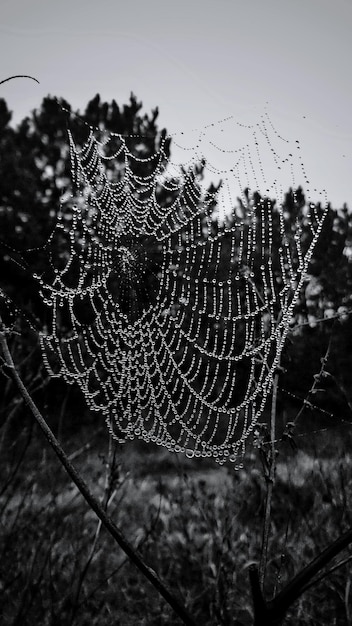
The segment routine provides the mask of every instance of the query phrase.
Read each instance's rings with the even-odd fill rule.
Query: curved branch
[[[151,567],[146,564],[139,553],[126,539],[120,530],[107,514],[102,506],[71,462],[42,415],[30,395],[17,371],[9,349],[6,337],[6,331],[0,315],[0,346],[6,366],[6,374],[11,377],[24,401],[65,469],[90,507],[96,514],[106,529],[124,552],[173,609],[186,626],[196,626],[194,621],[186,609]]]
[[[1,81],[0,80],[0,85],[6,82],[16,78],[27,78],[33,80],[39,84],[41,83],[35,78],[31,76],[27,75],[15,75],[10,77],[9,77]]]

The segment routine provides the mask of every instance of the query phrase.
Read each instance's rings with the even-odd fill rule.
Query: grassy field
[[[110,444],[105,430],[97,434],[89,428],[65,439],[64,446],[97,496],[105,503],[110,515],[148,562],[183,600],[200,626],[245,626],[252,623],[252,606],[248,580],[248,566],[260,558],[265,482],[258,454],[253,452],[245,460],[243,469],[221,468],[210,462],[193,461],[136,442],[118,448]],[[35,428],[24,419],[22,433],[14,438],[10,428],[2,443],[0,487],[0,591],[1,623],[5,626],[85,626],[165,626],[175,626],[181,622],[102,529]],[[276,591],[321,550],[352,524],[352,455],[345,450],[343,437],[334,437],[335,430],[322,435],[316,444],[319,454],[310,440],[309,449],[303,447],[307,440],[302,438],[295,453],[287,443],[280,448],[272,509],[270,549],[266,580],[267,597]],[[351,561],[347,563],[306,592],[295,605],[285,623],[299,625],[346,625],[352,623]],[[352,554],[352,550],[339,556],[340,561]],[[330,443],[323,452],[323,441]]]

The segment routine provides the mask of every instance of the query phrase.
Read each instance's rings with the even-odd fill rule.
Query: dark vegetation
[[[0,313],[10,330],[9,341],[13,356],[23,380],[55,432],[113,518],[145,558],[182,597],[198,624],[239,626],[253,623],[252,601],[248,581],[249,565],[260,560],[266,484],[264,476],[268,441],[266,416],[257,428],[244,468],[236,470],[199,461],[193,462],[137,442],[118,447],[109,441],[104,424],[87,410],[78,390],[55,379],[49,380],[42,363],[36,332],[48,322],[32,273],[43,269],[46,261],[45,245],[54,227],[63,190],[71,184],[66,134],[67,116],[53,98],[46,98],[39,109],[14,129],[5,102],[0,100]],[[302,293],[282,360],[283,370],[279,377],[277,471],[272,507],[270,547],[265,586],[268,598],[324,547],[351,526],[352,470],[351,435],[352,321],[350,315],[352,292],[352,214],[345,208],[330,209],[310,269],[310,279]],[[181,622],[111,541],[61,469],[28,414],[3,366],[0,372],[0,612],[2,623],[9,626],[54,625],[173,625]],[[351,561],[347,561],[350,550],[338,558],[347,562],[306,592],[296,603],[287,619],[287,624],[325,624],[348,625],[352,620]],[[97,97],[89,103],[83,116],[88,122],[114,131],[146,135],[144,154],[154,153],[161,136],[156,126],[157,110],[150,116],[141,114],[141,106],[133,96],[125,107],[104,103]],[[293,225],[306,201],[302,190],[297,191],[295,203],[291,189],[287,192],[285,210]]]

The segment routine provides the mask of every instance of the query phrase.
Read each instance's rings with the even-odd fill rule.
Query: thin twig
[[[325,571],[318,577],[314,579],[310,582],[302,589],[302,593],[304,593],[311,588],[322,581],[333,573],[340,568],[349,563],[352,561],[352,555],[338,562],[337,564],[326,571]]]
[[[304,399],[301,407],[293,421],[296,424],[299,420],[306,407],[311,405],[309,400],[311,396],[315,393],[318,388],[325,373],[325,367],[330,355],[332,339],[332,335],[331,334],[328,343],[324,356],[320,360],[320,368],[318,373],[314,375],[313,383],[311,387],[307,393]]]
[[[276,436],[276,419],[279,370],[277,369],[274,375],[272,397],[270,421],[270,451],[268,455],[268,469],[265,477],[266,479],[266,492],[262,547],[259,570],[259,578],[261,586],[263,589],[267,564],[268,549],[271,521],[271,509],[276,469],[276,450],[275,446]]]
[[[28,78],[32,80],[33,80],[39,84],[40,84],[38,80],[35,78],[31,76],[27,75],[15,75],[10,77],[9,77],[0,81],[0,85],[6,82],[16,78]]]

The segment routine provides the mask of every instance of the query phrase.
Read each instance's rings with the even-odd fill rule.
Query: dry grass
[[[248,458],[244,469],[240,471],[184,460],[175,455],[132,444],[116,452],[115,462],[105,436],[77,455],[75,461],[97,495],[109,503],[110,514],[148,561],[183,599],[199,624],[235,626],[252,624],[252,609],[248,581],[248,565],[259,561],[265,484],[259,464],[254,457]],[[101,529],[96,520],[51,454],[43,448],[40,436],[34,432],[28,443],[26,428],[15,443],[4,447],[1,476],[0,601],[3,626],[61,625],[120,625],[171,626],[181,623]],[[351,524],[352,478],[352,457],[337,450],[335,457],[320,459],[302,451],[284,458],[284,449],[278,464],[273,504],[270,550],[266,581],[267,595],[280,588],[294,573]],[[287,620],[288,624],[348,624],[351,616],[351,564],[344,566],[307,592],[295,606]],[[82,446],[82,439],[71,439],[66,445],[72,453]]]

